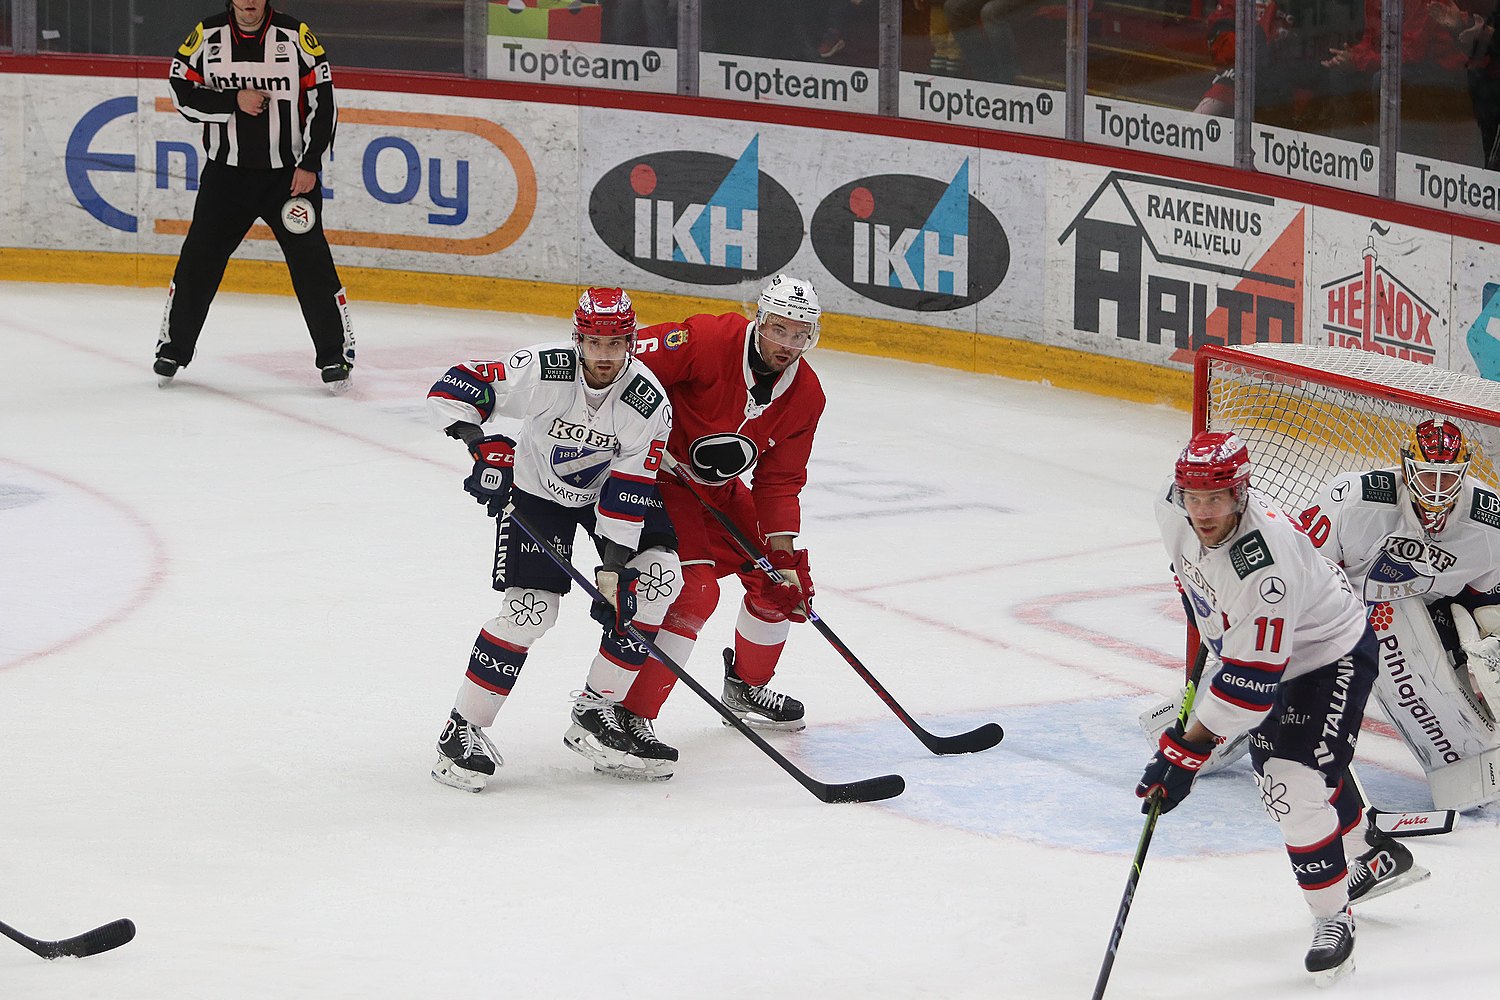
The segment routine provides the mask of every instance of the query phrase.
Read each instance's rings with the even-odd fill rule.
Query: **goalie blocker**
[[[1500,737],[1494,720],[1475,693],[1465,670],[1457,664],[1453,650],[1459,645],[1453,617],[1469,615],[1461,606],[1441,603],[1429,607],[1417,598],[1372,605],[1370,617],[1380,648],[1380,672],[1374,690],[1375,697],[1425,771],[1435,806],[1440,809],[1466,810],[1500,798]],[[1473,628],[1467,619],[1462,627]]]

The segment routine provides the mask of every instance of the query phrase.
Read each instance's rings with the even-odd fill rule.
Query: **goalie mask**
[[[771,364],[775,350],[799,352],[791,360],[815,346],[819,335],[820,309],[816,293],[809,283],[783,273],[772,278],[760,297],[754,323],[755,346],[762,359]]]
[[[1434,419],[1417,424],[1411,431],[1401,450],[1402,479],[1411,497],[1412,503],[1425,531],[1430,534],[1441,532],[1445,525],[1447,516],[1457,503],[1472,456],[1472,449],[1458,426],[1446,420]]]
[[[575,312],[573,338],[581,364],[591,384],[596,389],[610,385],[622,376],[633,358],[637,327],[636,316],[628,294],[619,288],[592,287],[584,291]]]

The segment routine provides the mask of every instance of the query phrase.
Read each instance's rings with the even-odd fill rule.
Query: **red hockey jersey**
[[[807,479],[807,468],[816,427],[826,402],[817,376],[803,358],[795,362],[755,397],[756,380],[749,365],[750,321],[740,314],[715,315],[699,314],[679,323],[659,324],[639,331],[637,349],[639,357],[665,387],[675,415],[668,450],[699,482],[712,488],[749,472],[760,529],[766,535],[799,533],[801,515],[799,494]]]

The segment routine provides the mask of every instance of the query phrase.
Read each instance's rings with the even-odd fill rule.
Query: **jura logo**
[[[598,236],[615,254],[655,275],[700,284],[735,284],[774,273],[784,267],[802,246],[803,220],[794,198],[783,186],[758,168],[758,137],[752,140],[738,159],[711,153],[684,150],[653,153],[620,164],[599,179],[590,196],[589,217]]]

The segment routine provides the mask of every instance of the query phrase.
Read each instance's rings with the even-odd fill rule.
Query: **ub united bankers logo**
[[[590,196],[589,217],[599,238],[617,255],[653,274],[694,283],[724,285],[764,277],[782,269],[798,251],[803,239],[803,219],[794,199],[787,189],[759,169],[757,136],[737,159],[716,154],[682,150],[653,153],[619,164],[599,179]]]
[[[838,188],[824,199],[814,214],[810,235],[816,255],[836,278],[862,296],[900,308],[926,312],[959,309],[986,298],[1003,282],[1011,260],[1008,239],[999,221],[981,201],[970,194],[967,159],[948,182],[912,175],[884,175],[862,178]]]

